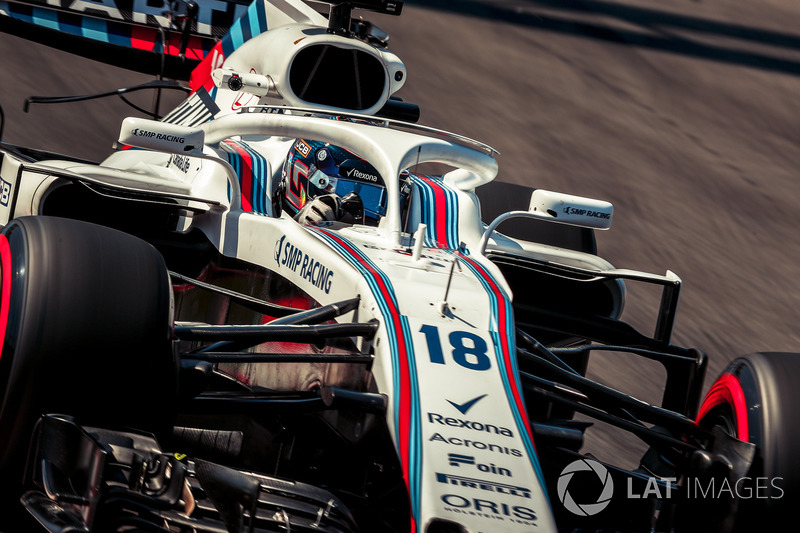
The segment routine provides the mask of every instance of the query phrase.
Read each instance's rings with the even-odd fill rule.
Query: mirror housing
[[[529,212],[542,219],[565,224],[600,230],[606,230],[610,228],[613,214],[613,206],[610,202],[538,189],[532,192],[529,207]]]
[[[205,132],[201,129],[171,124],[153,120],[134,117],[128,117],[123,120],[118,139],[118,145],[125,145],[157,151],[190,156],[203,156]]]

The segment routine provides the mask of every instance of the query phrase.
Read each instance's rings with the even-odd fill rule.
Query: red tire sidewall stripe
[[[0,235],[0,292],[0,322],[0,355],[1,357],[5,338],[9,315],[11,284],[12,280],[11,259],[11,252],[9,243],[5,235]]]
[[[747,404],[744,392],[740,383],[737,377],[730,373],[724,373],[719,378],[712,386],[708,392],[699,410],[697,418],[698,424],[713,408],[723,405],[729,405],[733,412],[737,428],[737,439],[747,442],[749,439],[749,429]]]

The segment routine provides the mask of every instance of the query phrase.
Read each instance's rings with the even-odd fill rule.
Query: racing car
[[[114,46],[147,73],[155,56],[160,74],[189,84],[159,82],[149,86],[186,88],[190,96],[167,115],[124,119],[114,152],[98,163],[3,143],[0,153],[0,518],[11,531],[411,531],[424,533],[566,531],[741,531],[786,522],[797,499],[798,461],[794,412],[800,356],[761,352],[736,359],[702,397],[707,357],[701,350],[671,344],[682,280],[672,272],[661,275],[616,268],[597,254],[593,231],[610,229],[614,208],[609,202],[541,189],[530,191],[529,208],[483,221],[480,195],[498,174],[497,151],[482,142],[417,124],[418,110],[394,96],[406,82],[406,69],[379,27],[351,16],[353,8],[400,15],[403,3],[383,0],[332,3],[325,14],[298,0],[257,0],[245,8],[231,1],[228,21],[203,11],[208,5],[177,2],[161,8],[106,3],[10,1],[0,5],[1,29],[46,42],[54,40],[102,60]],[[652,405],[585,377],[590,355],[601,350],[656,361],[667,371],[661,405]],[[599,461],[583,444],[590,419],[618,427],[649,446],[634,470]],[[653,334],[641,333],[621,320],[627,283],[655,285],[662,295]],[[503,234],[500,226],[510,222],[536,228],[537,241]]]

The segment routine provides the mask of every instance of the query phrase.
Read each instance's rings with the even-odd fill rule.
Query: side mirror
[[[127,145],[157,151],[190,156],[203,156],[204,140],[205,133],[202,129],[188,127],[151,120],[133,117],[127,117],[122,123],[118,140],[118,144]]]
[[[610,228],[613,214],[613,206],[610,202],[538,189],[532,193],[528,211],[538,218],[560,223],[601,230],[606,230]]]
[[[606,230],[610,228],[613,212],[613,206],[609,202],[543,190],[536,190],[532,193],[528,211],[512,211],[501,215],[494,219],[485,229],[479,245],[479,254],[484,255],[490,237],[500,224],[512,218],[528,218],[560,223],[593,229]]]
[[[230,207],[232,211],[241,210],[241,191],[237,173],[227,161],[218,157],[204,154],[204,148],[205,130],[134,117],[129,117],[123,120],[117,143],[160,152],[201,158],[223,167],[226,173],[230,189]]]

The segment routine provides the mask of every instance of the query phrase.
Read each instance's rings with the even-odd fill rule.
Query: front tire
[[[718,426],[740,440],[756,444],[756,455],[747,476],[754,479],[756,490],[740,499],[736,520],[736,531],[776,530],[792,518],[800,501],[800,454],[797,449],[800,442],[800,354],[771,352],[752,354],[736,359],[711,387],[699,411],[697,420],[701,426],[709,429]]]
[[[155,431],[170,424],[176,385],[177,367],[171,340],[172,305],[170,280],[162,258],[152,246],[125,233],[81,221],[47,217],[26,217],[11,222],[0,235],[0,436],[0,512],[18,498],[29,442],[34,424],[42,413],[53,412],[77,416],[86,424],[123,424]]]

